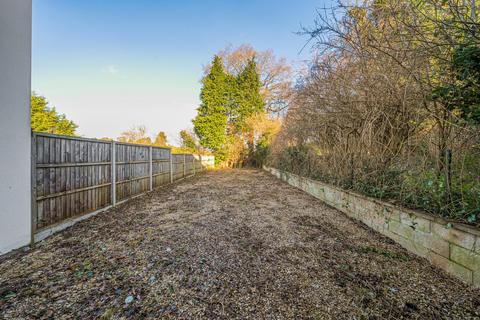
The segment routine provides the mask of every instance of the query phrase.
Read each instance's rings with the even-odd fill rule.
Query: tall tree
[[[215,56],[213,60],[209,73],[203,78],[202,82],[203,86],[201,90],[200,98],[201,102],[200,106],[197,110],[198,114],[193,121],[195,134],[199,137],[199,141],[202,146],[216,153],[217,162],[223,160],[222,152],[226,138],[227,114],[227,106],[228,100],[227,89],[227,75],[224,70],[222,60],[219,56]]]
[[[186,130],[181,130],[179,136],[180,134],[181,143],[181,147],[187,149],[194,151],[198,149],[197,146],[197,142],[193,134]]]
[[[160,131],[157,135],[153,144],[156,146],[158,146],[162,147],[167,146],[167,137],[165,133],[166,132]]]
[[[33,92],[31,96],[31,127],[33,131],[65,135],[75,135],[75,131],[78,126],[72,121],[67,119],[64,114],[59,114],[54,107],[49,107],[48,102],[45,97],[38,95]]]
[[[200,144],[214,153],[218,162],[222,162],[229,166],[241,165],[244,161],[245,156],[249,153],[246,148],[254,148],[254,134],[245,123],[252,115],[266,113],[264,96],[262,94],[262,83],[255,57],[248,58],[246,62],[240,65],[238,70],[226,72],[222,60],[219,56],[215,56],[208,70],[208,74],[202,79],[203,87],[201,93],[201,105],[198,109],[197,117],[193,120],[195,133],[200,138]]]
[[[262,84],[261,84],[257,70],[257,66],[254,58],[251,59],[249,59],[244,69],[239,74],[237,78],[237,88],[236,92],[237,96],[237,101],[235,105],[235,108],[232,113],[234,114],[233,118],[233,122],[238,132],[244,127],[245,121],[248,117],[256,113],[263,112],[265,104],[260,92]]]

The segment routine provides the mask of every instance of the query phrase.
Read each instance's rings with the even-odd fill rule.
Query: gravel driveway
[[[0,319],[170,319],[467,319],[480,318],[480,290],[469,288],[423,260],[412,255],[391,241],[308,195],[278,180],[264,172],[253,170],[227,170],[208,172],[141,197],[76,225],[42,242],[32,251],[15,253],[0,258]]]

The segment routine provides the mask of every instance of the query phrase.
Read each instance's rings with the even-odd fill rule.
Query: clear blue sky
[[[258,50],[272,49],[277,56],[283,56],[294,63],[309,58],[308,49],[298,54],[306,39],[293,34],[303,25],[311,25],[315,16],[315,9],[329,4],[329,0],[191,0],[187,1],[141,0],[33,0],[32,89],[48,98],[51,104],[79,124],[79,134],[90,137],[118,137],[122,131],[134,125],[146,125],[152,135],[159,130],[166,131],[173,143],[179,130],[190,127],[199,102],[200,80],[203,68],[215,53],[229,45],[237,46],[243,43],[250,43]]]

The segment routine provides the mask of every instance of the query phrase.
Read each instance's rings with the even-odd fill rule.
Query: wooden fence
[[[33,133],[32,140],[32,242],[35,234],[63,223],[74,218],[114,206],[131,198],[204,170],[208,163],[202,163],[202,157],[190,154],[172,154],[170,149],[158,147],[92,139],[64,136],[42,133]]]

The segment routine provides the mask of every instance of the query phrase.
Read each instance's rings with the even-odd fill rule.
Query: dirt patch
[[[209,172],[142,197],[76,225],[44,241],[34,250],[10,255],[0,261],[0,319],[92,319],[156,319],[160,318],[197,319],[453,319],[480,319],[480,291],[462,284],[427,262],[410,254],[391,241],[306,194],[261,171],[249,170],[230,170]]]

